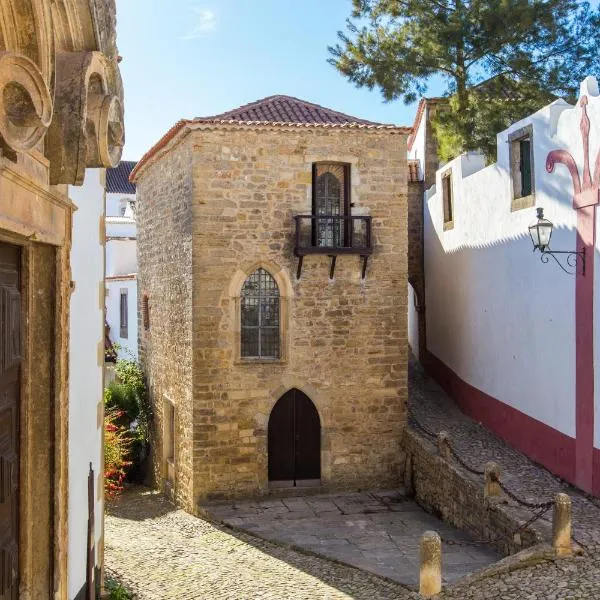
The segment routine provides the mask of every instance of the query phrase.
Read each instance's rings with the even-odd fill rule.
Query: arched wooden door
[[[295,486],[297,480],[320,479],[320,419],[316,408],[311,400],[302,392],[296,389],[292,389],[282,396],[274,406],[269,419],[268,432],[268,473],[270,481],[293,481]]]

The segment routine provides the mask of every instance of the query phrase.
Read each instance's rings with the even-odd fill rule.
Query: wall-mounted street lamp
[[[553,223],[543,217],[543,208],[537,208],[537,221],[529,226],[529,231],[533,244],[534,250],[539,250],[541,254],[541,261],[548,264],[550,255],[565,273],[570,274],[576,274],[578,264],[581,264],[581,273],[585,275],[586,258],[585,247],[578,251],[552,251],[549,246],[553,228]],[[568,270],[559,260],[557,255],[566,255],[566,263],[573,271]]]

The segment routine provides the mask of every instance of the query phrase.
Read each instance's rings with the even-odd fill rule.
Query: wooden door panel
[[[294,480],[294,446],[293,425],[294,393],[290,391],[280,398],[273,408],[269,419],[268,430],[268,476],[271,481]]]
[[[21,355],[21,304],[20,281],[20,249],[16,246],[0,243],[0,600],[15,600],[18,596],[18,527],[19,435],[20,377]]]
[[[268,429],[268,473],[270,481],[293,481],[305,479],[320,479],[320,421],[318,413],[313,403],[305,394],[298,390],[292,389],[282,396],[275,405],[270,415]]]
[[[320,479],[320,421],[317,410],[311,400],[300,391],[295,392],[295,479]]]

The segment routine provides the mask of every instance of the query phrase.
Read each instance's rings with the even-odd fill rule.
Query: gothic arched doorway
[[[321,432],[320,419],[315,406],[308,396],[299,390],[293,389],[285,393],[277,402],[271,412],[268,427],[268,473],[269,481],[292,481],[295,487],[297,480],[320,480],[320,442]]]

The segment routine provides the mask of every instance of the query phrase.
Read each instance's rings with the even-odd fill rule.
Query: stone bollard
[[[562,493],[558,493],[555,498],[553,517],[553,537],[552,544],[557,556],[567,556],[572,554],[571,533],[571,498],[566,494]]]
[[[420,583],[419,592],[423,597],[428,598],[441,592],[442,570],[442,558],[441,539],[438,533],[434,531],[426,531],[422,537],[420,547]]]
[[[485,473],[484,498],[493,497],[501,496],[501,489],[498,483],[500,479],[500,468],[498,464],[494,462],[488,462],[485,466]]]
[[[451,459],[450,444],[450,437],[449,433],[445,431],[438,432],[437,439],[438,449],[441,457],[448,461]]]

